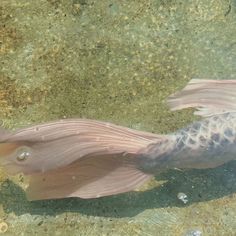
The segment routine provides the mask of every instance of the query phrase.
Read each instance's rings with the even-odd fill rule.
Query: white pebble
[[[177,198],[183,202],[185,205],[188,201],[188,196],[184,193],[181,192],[177,194]]]

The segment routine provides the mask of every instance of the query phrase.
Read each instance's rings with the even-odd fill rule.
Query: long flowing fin
[[[75,120],[65,120],[47,123],[17,130],[16,132],[11,134],[5,139],[4,143],[14,143],[16,148],[8,155],[0,157],[0,165],[4,165],[10,174],[15,174],[21,172],[25,174],[29,174],[45,172],[66,166],[84,157],[94,157],[104,155],[125,154],[135,154],[141,149],[152,143],[164,138],[166,136],[155,135],[151,133],[133,130],[128,128],[115,125],[108,123],[98,121],[81,119]]]
[[[193,107],[199,109],[193,114],[199,115],[205,117],[228,112],[236,112],[236,80],[216,80],[196,79],[192,79],[187,85],[184,89],[176,93],[169,97],[167,102],[171,109],[172,110],[178,110],[186,108]]]
[[[73,197],[88,198],[96,198],[131,191],[139,186],[149,179],[150,179],[151,175],[146,174],[137,169],[135,162],[136,160],[134,155],[128,155],[117,154],[115,155],[109,155],[83,158],[68,166],[59,169],[46,172],[46,173],[30,175],[30,179],[29,186],[27,190],[27,198],[30,200],[52,199]]]

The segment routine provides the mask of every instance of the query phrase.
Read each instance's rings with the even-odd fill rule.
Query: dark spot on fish
[[[228,139],[224,139],[221,143],[222,146],[225,146],[231,144],[230,140]]]
[[[209,140],[208,145],[210,146],[214,146],[215,144],[213,140]]]
[[[220,139],[220,135],[216,133],[214,133],[211,137],[215,142],[219,143]]]
[[[227,137],[232,137],[233,135],[233,133],[231,129],[230,128],[226,128],[224,132],[224,135]]]
[[[206,139],[202,134],[199,138],[200,142],[205,143],[206,141]]]
[[[184,131],[185,132],[181,132],[179,140],[180,139],[185,145],[188,135],[185,131]]]
[[[177,141],[177,149],[180,150],[185,146],[185,145],[182,139],[180,137]]]
[[[190,136],[196,136],[198,132],[199,131],[195,129],[191,129],[190,132]]]
[[[192,127],[193,129],[198,130],[199,130],[201,125],[200,122],[195,122]]]
[[[189,144],[193,145],[196,144],[196,140],[195,142],[191,137],[189,140]]]

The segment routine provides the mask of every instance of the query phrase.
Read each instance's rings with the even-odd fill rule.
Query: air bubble
[[[199,230],[191,230],[187,231],[188,232],[184,235],[187,236],[201,236],[202,234],[203,233]]]
[[[184,193],[181,192],[177,194],[177,198],[183,202],[185,205],[188,201],[188,196]]]

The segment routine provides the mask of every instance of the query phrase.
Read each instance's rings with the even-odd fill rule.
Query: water
[[[46,0],[35,1],[31,0],[1,0],[0,24],[2,37],[1,42],[0,117],[4,127],[11,128],[21,127],[25,125],[66,117],[83,117],[108,121],[133,128],[159,133],[172,132],[199,118],[193,116],[191,111],[170,112],[164,102],[167,96],[183,87],[191,77],[204,78],[218,78],[227,79],[236,78],[236,46],[235,42],[236,12],[236,2],[228,0],[162,1],[132,1]],[[1,185],[0,192],[0,224],[6,235],[158,235],[200,235],[233,235],[236,230],[236,186],[235,161],[215,169],[182,171],[174,170],[158,176],[138,191],[117,196],[93,200],[71,199],[52,201],[27,202],[24,192],[28,179],[21,175],[8,178],[1,169],[0,176]],[[177,197],[178,193],[184,193],[188,198],[188,204],[183,204]]]

